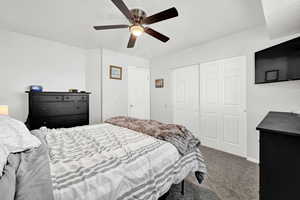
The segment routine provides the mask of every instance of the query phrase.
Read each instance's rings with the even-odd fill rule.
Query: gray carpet
[[[205,147],[201,147],[201,150],[205,158],[208,168],[208,176],[205,180],[203,184],[199,185],[193,175],[190,175],[186,180],[185,193],[184,198],[180,193],[180,185],[175,185],[171,188],[169,196],[168,195],[167,200],[258,200],[259,182],[259,169],[258,165],[248,161],[243,158]]]
[[[166,199],[167,200],[221,200],[214,192],[206,188],[202,187],[200,187],[192,183],[186,182],[185,185],[185,193],[183,196],[181,193],[181,185],[175,185],[171,187],[170,193]]]

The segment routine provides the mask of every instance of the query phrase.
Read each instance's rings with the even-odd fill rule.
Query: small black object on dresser
[[[300,115],[291,113],[274,112],[270,112],[258,126],[257,128],[260,132],[260,200],[285,200],[300,199],[300,188],[299,190],[300,182]]]
[[[85,125],[89,124],[89,93],[81,93],[59,92],[26,92],[29,96],[29,112],[28,117],[26,123],[25,123],[30,130],[37,129],[44,126],[48,128],[66,128]]]

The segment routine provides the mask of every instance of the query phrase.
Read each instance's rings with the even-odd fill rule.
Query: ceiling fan
[[[144,27],[144,25],[148,25],[156,23],[165,20],[176,17],[178,16],[178,12],[176,8],[174,7],[153,15],[148,17],[144,11],[140,9],[133,9],[129,10],[128,8],[122,0],[111,0],[125,16],[129,21],[131,25],[120,24],[122,25],[112,25],[98,26],[94,26],[95,31],[96,30],[102,30],[113,29],[128,28],[131,33],[127,48],[133,48],[135,44],[137,37],[143,34],[144,32],[163,42],[167,42],[170,38],[148,27]]]

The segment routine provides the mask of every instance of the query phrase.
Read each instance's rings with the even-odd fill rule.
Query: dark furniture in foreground
[[[300,189],[299,191],[300,182],[300,115],[291,113],[274,112],[270,112],[258,126],[256,129],[260,131],[260,200],[277,200],[300,199]]]
[[[37,129],[43,126],[50,128],[66,128],[85,125],[89,124],[89,93],[80,93],[58,92],[27,92],[29,96],[29,112],[26,124],[30,130]]]

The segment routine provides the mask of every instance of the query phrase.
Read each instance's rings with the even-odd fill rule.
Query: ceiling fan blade
[[[125,16],[131,23],[132,21],[132,15],[130,11],[126,5],[122,0],[111,0]]]
[[[171,8],[161,12],[148,17],[143,20],[143,24],[147,24],[147,25],[155,23],[172,18],[176,17],[178,16],[178,12],[176,8],[174,7],[172,8]]]
[[[150,28],[145,28],[145,32],[150,35],[159,40],[163,42],[167,42],[170,38]]]
[[[132,34],[131,34],[127,47],[128,48],[132,48],[136,45],[135,44],[137,37]]]
[[[128,25],[105,25],[103,26],[94,26],[94,29],[96,30],[100,30],[115,29],[127,28],[130,26]]]
[[[124,28],[128,28],[129,26],[125,24],[122,24],[118,25],[112,25],[98,26],[94,26],[94,29],[98,31],[99,30],[115,29]]]

